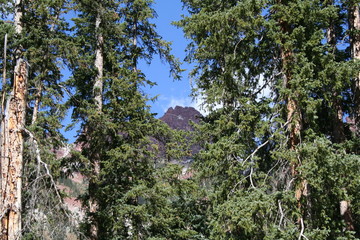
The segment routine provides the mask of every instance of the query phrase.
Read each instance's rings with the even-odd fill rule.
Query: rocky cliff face
[[[197,123],[199,123],[199,121],[202,116],[195,108],[191,107],[185,107],[177,106],[174,108],[169,108],[165,114],[160,119],[170,126],[172,129],[181,130],[191,131],[193,130],[191,126],[190,121]]]

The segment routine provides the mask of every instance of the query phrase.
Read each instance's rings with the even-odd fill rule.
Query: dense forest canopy
[[[189,108],[171,108],[163,118],[157,119],[150,109],[150,100],[144,89],[155,84],[147,78],[138,62],[151,62],[154,57],[161,57],[175,80],[179,80],[182,70],[180,62],[171,53],[171,44],[158,34],[153,19],[157,17],[153,0],[36,0],[0,1],[0,40],[4,49],[0,62],[2,80],[1,91],[0,240],[27,239],[235,239],[360,239],[360,26],[359,0],[181,0],[187,13],[173,25],[181,29],[189,42],[185,61],[193,64],[189,78],[194,79],[193,98],[202,99],[206,117]],[[70,145],[61,130],[67,115],[71,116],[70,129],[75,124],[81,126],[76,142]],[[67,80],[62,76],[65,70],[71,72]],[[80,206],[76,209],[72,207],[75,202]]]

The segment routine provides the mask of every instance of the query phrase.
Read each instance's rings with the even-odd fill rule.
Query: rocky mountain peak
[[[170,126],[171,128],[179,130],[184,130],[191,131],[192,129],[191,124],[190,126],[190,121],[197,123],[199,123],[200,117],[202,117],[201,113],[194,108],[192,107],[188,107],[176,106],[175,108],[171,107],[167,110],[167,111],[160,119]]]

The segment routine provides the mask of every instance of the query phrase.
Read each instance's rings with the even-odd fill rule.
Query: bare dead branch
[[[284,218],[284,213],[282,207],[281,202],[282,201],[278,200],[278,204],[280,213],[280,216],[281,214],[278,226],[279,230],[281,228],[282,222]]]
[[[301,230],[299,235],[298,240],[301,240],[301,238],[305,238],[303,239],[309,240],[304,234],[305,227],[304,226],[303,218],[301,216],[300,220],[301,226]]]
[[[46,172],[46,175],[49,177],[54,190],[60,202],[64,209],[66,209],[66,206],[65,208],[64,203],[56,184],[55,180],[53,178],[52,174],[51,174],[47,164],[41,160],[40,148],[36,139],[32,132],[25,128],[22,129],[29,135],[33,142],[35,150],[37,162],[38,162],[38,173],[40,170],[41,165],[43,166]],[[70,216],[64,210],[65,215],[70,219]]]

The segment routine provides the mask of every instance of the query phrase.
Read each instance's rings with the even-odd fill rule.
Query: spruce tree
[[[18,190],[21,196],[16,197],[20,205],[18,212],[21,217],[21,228],[18,232],[16,237],[33,238],[39,238],[46,235],[52,238],[61,238],[70,230],[71,223],[71,217],[67,215],[62,200],[62,195],[57,186],[57,180],[61,171],[60,162],[56,157],[55,151],[64,145],[65,140],[60,133],[61,125],[66,109],[63,103],[63,89],[60,82],[62,66],[66,54],[64,46],[68,39],[65,33],[67,25],[63,19],[66,1],[51,2],[47,1],[23,1],[17,1],[15,5],[5,2],[1,6],[4,11],[2,22],[3,37],[7,34],[8,42],[6,50],[8,58],[3,60],[3,99],[6,99],[7,92],[16,85],[17,79],[12,79],[13,72],[10,67],[18,64],[19,59],[23,59],[26,64],[27,91],[23,93],[23,111],[19,111],[18,114],[23,114],[23,119],[19,130],[13,131],[18,136],[22,136],[24,143],[21,154],[23,168],[18,176],[22,181]],[[16,12],[13,25],[7,18],[12,11]],[[1,136],[5,142],[11,139],[9,135],[2,132]],[[1,107],[5,112],[12,108],[8,105],[7,109]],[[2,153],[7,149],[2,144]],[[15,239],[14,236],[8,235],[9,239]],[[11,101],[17,100],[8,95]],[[3,161],[1,166],[6,167]],[[1,206],[7,207],[9,205],[5,204]],[[52,229],[60,229],[53,232]],[[2,127],[7,125],[2,123]]]
[[[357,74],[355,62],[349,61],[348,51],[340,44],[346,35],[346,16],[341,2],[296,0],[262,1],[201,1],[183,0],[190,14],[178,23],[191,41],[188,59],[197,63],[192,74],[196,79],[196,91],[205,101],[204,105],[210,110],[199,135],[204,149],[197,157],[196,165],[202,179],[207,183],[211,209],[208,215],[211,219],[209,239],[291,239],[295,238],[322,239],[355,239],[356,227],[351,227],[340,211],[339,202],[351,203],[352,213],[356,212],[358,195],[356,191],[358,178],[359,156],[355,154],[357,146],[347,129],[342,130],[343,116],[351,113],[348,95],[352,79]],[[351,221],[355,226],[358,216],[353,214]]]
[[[64,85],[64,80],[62,74],[66,67],[68,56],[72,48],[71,38],[67,35],[68,29],[68,24],[64,19],[69,6],[67,1],[25,1],[24,30],[26,34],[23,41],[26,52],[25,56],[30,64],[29,73],[29,89],[26,133],[27,137],[25,154],[26,162],[24,176],[27,183],[22,187],[26,197],[23,204],[25,209],[24,236],[31,238],[47,235],[52,238],[61,238],[75,229],[73,216],[67,212],[67,208],[63,202],[63,194],[58,188],[58,179],[63,175],[64,167],[57,155],[58,150],[67,147],[66,141],[61,132],[67,108],[65,102],[68,92]]]
[[[351,57],[355,60],[359,60],[360,56],[360,36],[359,32],[360,28],[360,24],[359,1],[354,0],[352,0],[345,3],[348,10],[348,15],[350,42],[350,47]],[[358,131],[359,118],[360,114],[360,99],[360,89],[359,76],[357,76],[354,80],[353,86],[354,98],[355,99],[354,104],[355,105],[354,112],[355,123]]]
[[[155,119],[146,103],[149,99],[142,90],[144,86],[154,84],[148,81],[136,64],[140,61],[146,61],[150,62],[154,55],[158,55],[170,64],[170,68],[177,79],[179,70],[178,64],[170,52],[170,45],[156,33],[155,26],[149,21],[157,15],[152,8],[152,1],[102,1],[95,4],[90,1],[75,1],[74,7],[78,13],[78,18],[74,19],[76,26],[76,43],[78,47],[72,66],[73,76],[69,83],[74,89],[75,93],[69,101],[74,106],[73,119],[82,123],[82,131],[77,142],[83,147],[78,159],[82,164],[81,172],[89,178],[89,191],[83,198],[84,202],[88,207],[87,220],[84,225],[84,230],[91,239],[108,239],[129,238],[134,239],[161,235],[160,227],[156,225],[158,221],[167,222],[166,217],[156,213],[169,201],[171,196],[165,190],[164,194],[156,194],[156,189],[160,189],[159,177],[155,168],[157,143],[153,141],[151,137],[167,131],[159,121]],[[164,208],[170,215],[169,205]],[[155,214],[154,219],[150,218],[151,214]]]

